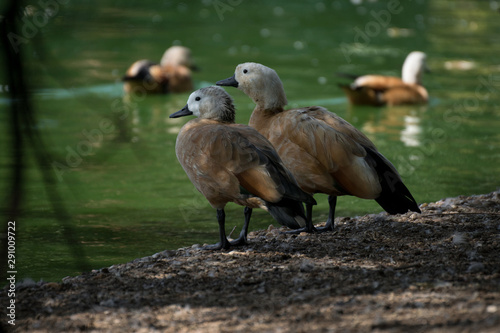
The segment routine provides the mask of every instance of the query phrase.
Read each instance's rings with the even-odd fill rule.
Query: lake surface
[[[165,49],[174,44],[190,47],[201,71],[194,73],[196,88],[212,84],[233,74],[236,64],[248,61],[259,62],[276,69],[284,84],[290,107],[321,105],[338,114],[363,131],[395,165],[418,202],[428,202],[451,196],[485,193],[497,189],[500,183],[500,1],[304,1],[291,4],[287,1],[154,1],[70,1],[50,9],[50,17],[37,28],[22,46],[28,69],[28,78],[37,115],[37,128],[53,161],[48,168],[55,180],[54,184],[45,184],[30,148],[25,150],[28,164],[22,214],[17,221],[17,278],[52,281],[80,273],[73,254],[75,244],[79,245],[91,268],[98,268],[197,243],[214,243],[219,239],[215,212],[191,184],[176,159],[174,149],[177,132],[189,118],[169,119],[169,115],[185,106],[189,93],[157,96],[124,96],[120,80],[130,64],[144,58],[159,61]],[[423,77],[430,96],[430,105],[415,107],[350,107],[337,84],[346,81],[336,76],[336,72],[385,74],[399,76],[404,58],[412,50],[426,51],[432,73]],[[8,97],[2,72],[0,104],[2,195],[7,196],[9,177]],[[338,202],[336,217],[381,212],[376,202],[343,196]],[[237,89],[227,88],[237,107],[237,122],[247,123],[254,105],[250,99]],[[243,208],[229,203],[226,210],[227,230],[239,233],[243,220]],[[275,223],[265,211],[254,211],[250,230],[261,229]],[[328,208],[325,195],[317,195],[318,205],[314,211],[314,222],[326,221]],[[58,220],[54,208],[65,209],[68,216]],[[51,203],[48,193],[57,193],[60,199]],[[41,10],[38,2],[33,1],[30,11]]]

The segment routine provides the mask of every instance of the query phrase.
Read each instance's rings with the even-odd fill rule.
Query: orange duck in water
[[[123,78],[124,84],[124,89],[126,93],[135,93],[139,94],[150,93],[178,93],[192,91],[193,85],[191,75],[191,71],[197,69],[192,60],[190,48],[181,46],[173,46],[166,50],[159,64],[145,59],[134,62],[128,70]]]
[[[422,76],[423,72],[428,70],[425,53],[418,51],[414,51],[408,55],[403,65],[401,78],[391,76],[375,75],[354,76],[346,74],[338,74],[355,80],[349,85],[340,85],[348,98],[349,102],[354,105],[368,105],[379,106],[388,105],[390,106],[408,104],[423,104],[428,102],[428,93],[422,84]]]

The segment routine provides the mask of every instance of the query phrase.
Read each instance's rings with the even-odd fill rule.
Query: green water
[[[165,96],[123,96],[120,78],[133,61],[144,58],[158,61],[165,49],[174,44],[189,46],[201,71],[194,74],[196,86],[201,87],[230,76],[239,62],[256,61],[276,69],[285,85],[290,106],[322,105],[342,116],[370,137],[384,155],[394,162],[417,201],[421,203],[456,195],[486,193],[498,188],[500,177],[500,24],[497,1],[304,1],[291,4],[287,1],[192,1],[130,1],[71,1],[60,5],[50,18],[23,47],[38,120],[37,126],[52,157],[49,169],[56,181],[52,186],[62,198],[57,204],[68,211],[67,222],[74,227],[74,243],[80,244],[92,269],[125,262],[135,258],[196,243],[215,243],[218,239],[218,228],[214,211],[191,184],[175,158],[174,146],[177,131],[188,119],[168,119],[169,115],[185,105],[189,93]],[[56,217],[32,151],[26,150],[28,164],[22,215],[17,220],[16,277],[56,281],[79,272],[60,221]],[[412,50],[426,51],[432,74],[423,77],[431,97],[429,106],[388,108],[350,107],[337,84],[341,81],[334,72],[399,74],[404,57]],[[6,196],[9,179],[7,95],[1,92],[0,107],[2,193]],[[344,196],[338,203],[337,216],[351,216],[382,211],[375,202]],[[237,104],[237,122],[247,123],[254,104],[239,90],[227,88]],[[230,204],[226,208],[228,233],[235,225],[239,233],[243,218],[242,207]],[[251,225],[252,230],[265,228],[274,223],[266,212],[255,211]],[[318,203],[314,217],[315,222],[325,221],[328,210],[325,195],[317,195]],[[447,69],[446,61],[466,60],[474,64],[470,70]]]

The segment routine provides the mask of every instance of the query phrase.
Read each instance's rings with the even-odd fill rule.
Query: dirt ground
[[[199,245],[172,251],[166,251],[125,264],[108,267],[79,276],[66,278],[60,283],[42,283],[18,286],[16,297],[16,323],[14,327],[6,324],[5,305],[7,301],[5,288],[0,295],[2,329],[20,332],[215,332],[494,332],[500,332],[500,190],[486,195],[453,198],[422,205],[422,214],[410,213],[392,217],[384,213],[353,218],[337,218],[335,233],[286,235],[273,228],[252,233],[249,238],[249,245],[234,250],[212,252],[200,249]]]

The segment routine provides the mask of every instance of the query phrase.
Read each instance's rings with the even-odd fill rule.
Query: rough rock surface
[[[274,228],[250,233],[249,245],[228,251],[203,251],[199,245],[160,253],[124,264],[96,270],[80,276],[66,278],[60,283],[34,283],[17,286],[16,326],[6,325],[5,305],[7,300],[5,289],[0,293],[1,314],[3,329],[21,332],[189,332],[369,332],[500,332],[500,191],[485,195],[451,198],[421,206],[422,214],[410,213],[391,217],[385,213],[336,220],[335,233],[287,235]]]

